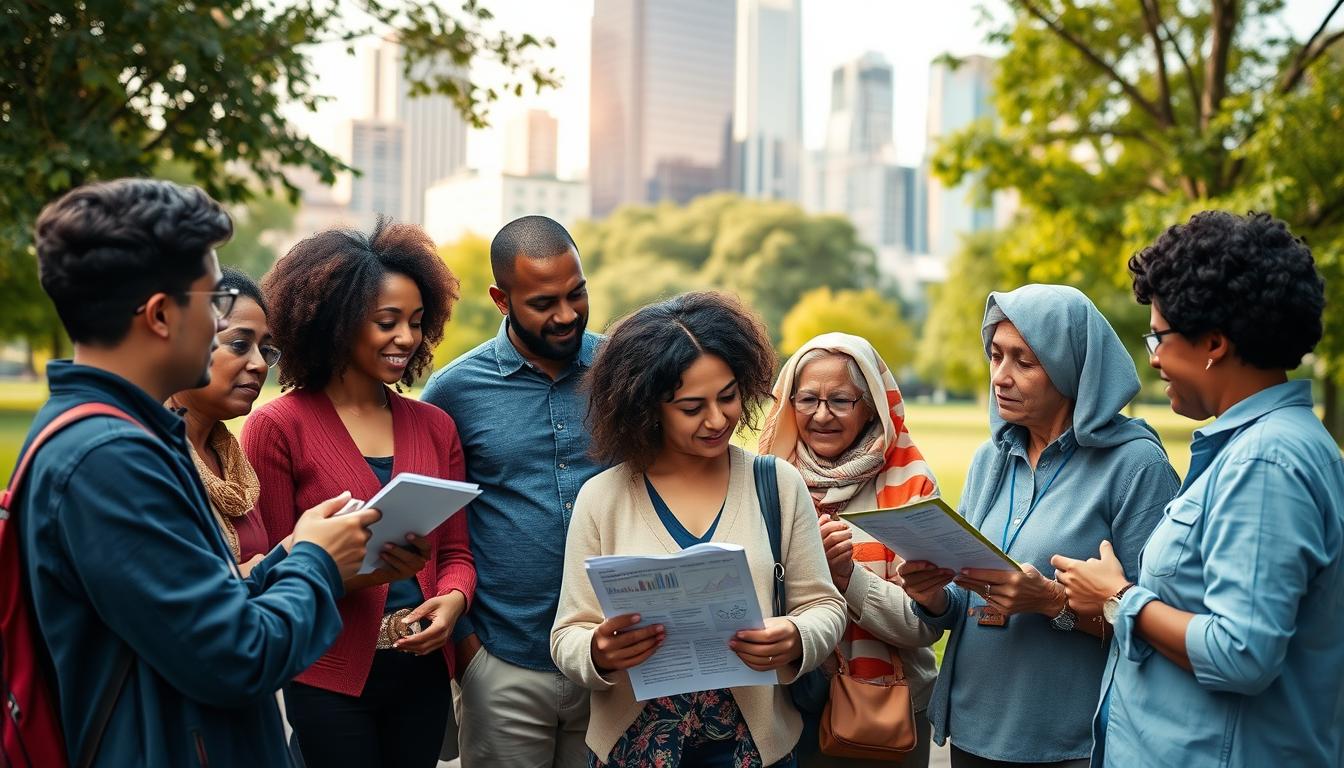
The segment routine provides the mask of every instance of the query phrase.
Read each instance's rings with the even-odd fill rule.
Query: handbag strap
[[[786,616],[784,586],[784,566],[782,562],[782,528],[777,471],[775,466],[776,458],[771,455],[756,455],[753,461],[753,470],[758,503],[766,527],[774,562],[774,616]]]

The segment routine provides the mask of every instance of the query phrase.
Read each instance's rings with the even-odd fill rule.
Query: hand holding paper
[[[408,533],[423,538],[481,493],[475,484],[440,479],[412,473],[401,472],[361,508],[376,509],[383,515],[369,529],[371,534],[359,575],[370,574],[381,565],[384,545],[390,544],[401,546],[406,542]],[[353,513],[342,511],[341,516]]]

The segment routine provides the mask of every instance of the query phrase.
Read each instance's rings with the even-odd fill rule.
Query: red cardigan
[[[349,489],[357,499],[370,499],[381,486],[324,392],[291,391],[254,412],[245,422],[241,444],[258,477],[261,491],[256,509],[266,527],[271,547],[291,532],[300,513]],[[337,602],[344,629],[328,652],[295,679],[304,684],[353,696],[361,695],[374,657],[377,636],[389,586],[381,585],[347,594]],[[393,475],[405,471],[454,480],[465,480],[465,458],[453,419],[437,407],[402,397],[389,390],[394,436]],[[417,576],[423,594],[429,597],[460,590],[470,605],[477,579],[469,544],[466,515],[459,512],[430,534],[433,555]],[[444,647],[444,657],[452,674],[455,662],[451,642]]]

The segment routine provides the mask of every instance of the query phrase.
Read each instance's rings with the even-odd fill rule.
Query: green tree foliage
[[[592,313],[589,324],[597,330],[641,305],[688,290],[711,288],[735,292],[761,314],[777,343],[783,317],[807,291],[820,287],[863,290],[878,283],[874,253],[860,243],[851,223],[841,217],[808,215],[794,204],[750,200],[726,193],[701,197],[682,207],[667,203],[649,207],[633,206],[620,209],[605,221],[580,223],[573,230],[589,278]]]
[[[914,333],[903,317],[900,305],[874,289],[834,291],[826,286],[808,291],[784,317],[781,330],[783,354],[791,354],[815,336],[830,332],[843,332],[866,338],[897,376],[914,358]]]
[[[989,36],[1006,47],[995,84],[998,120],[977,123],[941,143],[934,168],[949,184],[973,176],[988,190],[1014,188],[1021,196],[1020,224],[995,252],[1009,283],[1050,280],[1074,284],[1092,296],[1138,356],[1137,334],[1146,324],[1146,312],[1128,299],[1127,257],[1169,226],[1204,208],[1261,209],[1284,219],[1311,242],[1327,279],[1339,275],[1344,218],[1344,133],[1338,129],[1344,110],[1344,59],[1337,53],[1344,31],[1330,31],[1330,22],[1343,3],[1336,2],[1310,37],[1296,40],[1283,31],[1281,0],[1211,0],[1199,4],[1157,0],[1116,3],[1097,0],[1010,0],[1013,17]],[[1327,338],[1319,352],[1333,381],[1344,380],[1344,305],[1336,300],[1327,307]]]
[[[5,4],[0,11],[0,182],[0,279],[8,299],[0,307],[0,337],[24,336],[42,343],[59,332],[38,286],[30,236],[31,225],[44,203],[87,181],[148,174],[168,156],[190,168],[190,176],[221,202],[240,202],[263,190],[285,188],[292,199],[298,192],[283,176],[285,167],[310,167],[328,184],[345,166],[296,130],[281,108],[286,103],[314,111],[323,99],[313,91],[312,43],[355,40],[369,34],[393,34],[405,49],[404,66],[414,92],[447,94],[472,124],[485,125],[491,104],[505,94],[521,94],[526,84],[539,89],[557,84],[555,73],[535,67],[528,56],[554,41],[490,31],[491,13],[476,0],[461,0],[451,11],[430,0],[357,0],[353,2],[234,0],[197,4],[149,0],[91,0],[63,3],[37,1]],[[507,86],[483,89],[463,77],[428,76],[433,61],[450,62],[465,73],[474,62],[491,62],[504,70]]]
[[[992,233],[978,233],[967,238],[950,265],[948,281],[932,288],[933,307],[926,319],[917,352],[916,369],[922,379],[961,395],[981,395],[986,391],[987,369],[980,332],[986,299],[990,291],[1010,289],[1003,276],[1004,271],[995,259],[996,252],[1005,236]]]
[[[434,368],[437,369],[496,335],[502,316],[488,294],[488,289],[494,283],[489,261],[489,241],[477,235],[469,234],[457,242],[439,247],[439,252],[445,263],[460,282],[460,298],[453,308],[452,317],[445,330],[444,336],[434,353]]]

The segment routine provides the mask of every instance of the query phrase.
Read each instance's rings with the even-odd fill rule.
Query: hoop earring
[[[1214,361],[1210,358],[1209,358],[1206,364],[1205,370],[1207,371],[1211,369],[1212,366]]]

